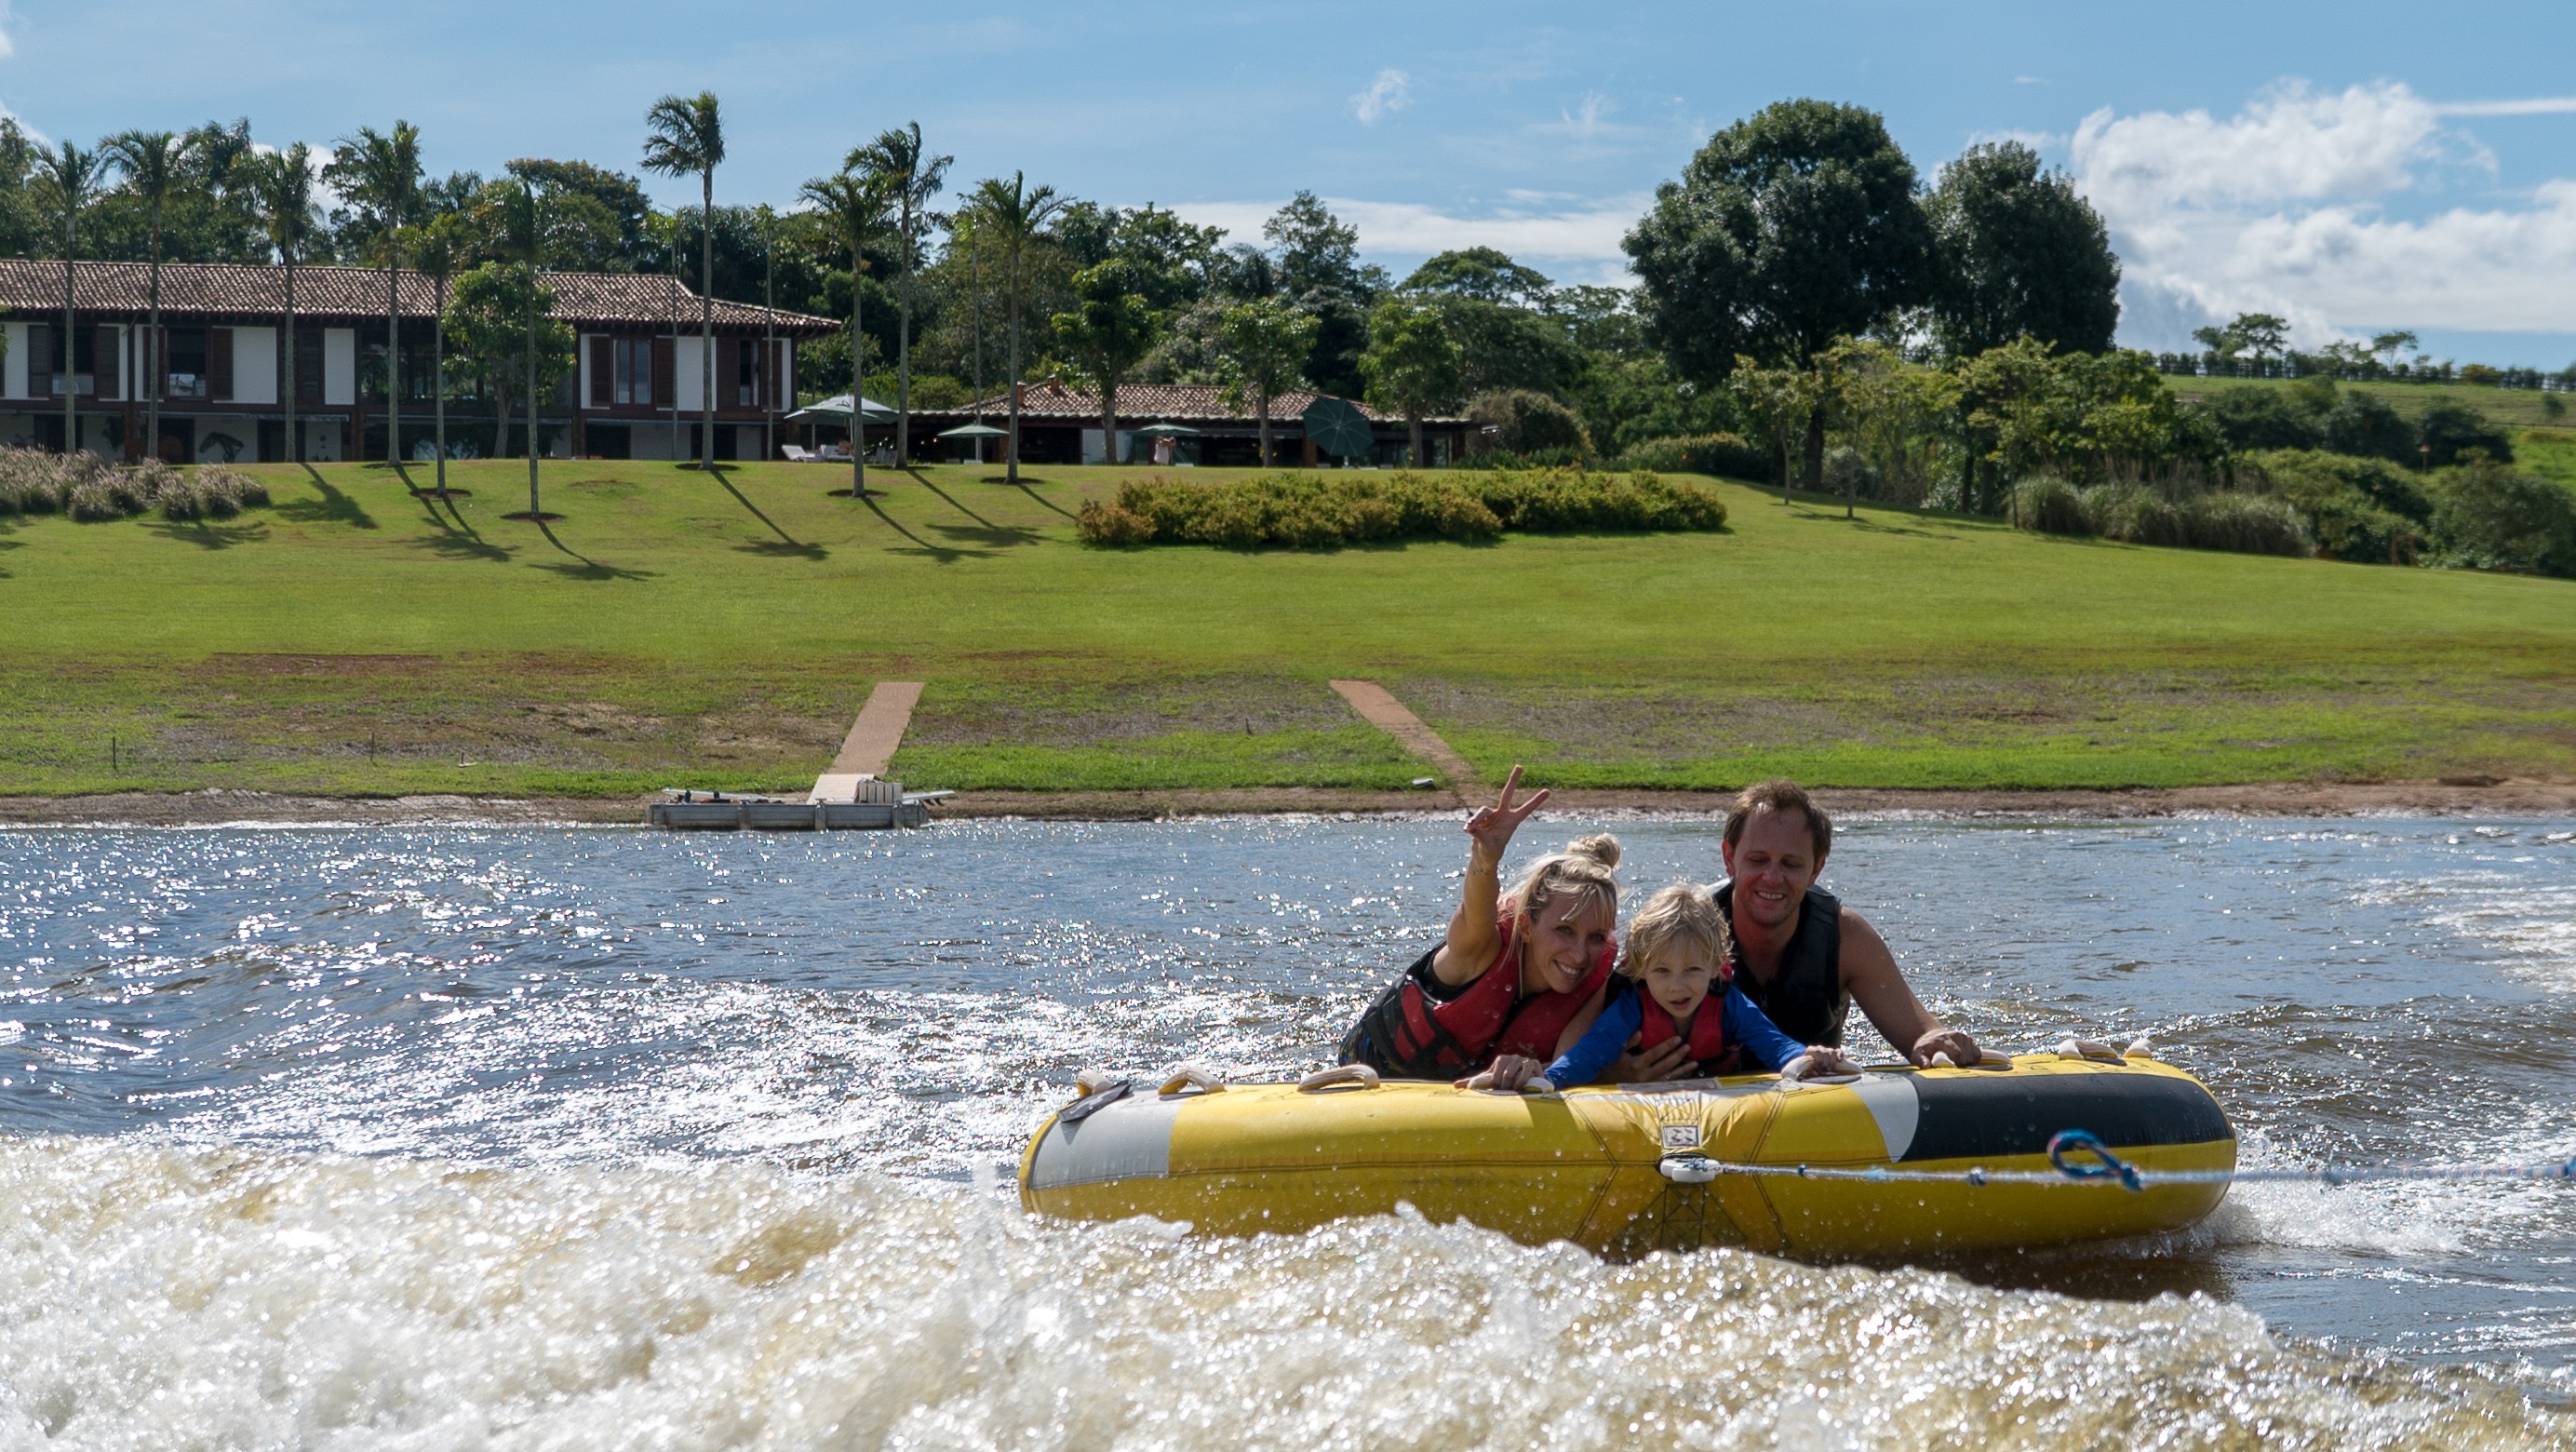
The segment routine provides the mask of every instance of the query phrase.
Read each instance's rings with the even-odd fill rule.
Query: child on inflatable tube
[[[1676,1077],[1701,1078],[1766,1070],[1797,1078],[1857,1071],[1857,1065],[1836,1048],[1803,1046],[1780,1030],[1732,981],[1731,944],[1726,915],[1705,888],[1678,883],[1658,891],[1627,925],[1625,952],[1601,1010],[1581,1039],[1548,1066],[1542,1081],[1560,1088],[1590,1083],[1633,1042],[1647,1052],[1674,1038],[1684,1041],[1689,1072]]]

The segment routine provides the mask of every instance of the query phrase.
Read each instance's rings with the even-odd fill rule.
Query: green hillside
[[[2282,779],[2576,772],[2576,583],[2164,550],[2018,534],[1989,521],[1805,502],[1722,484],[1733,522],[1723,534],[1555,537],[1256,555],[1190,547],[1103,552],[1073,543],[1072,512],[1116,473],[1043,468],[1025,489],[981,481],[989,469],[934,467],[863,504],[825,496],[847,476],[818,466],[746,465],[719,481],[663,464],[548,464],[549,530],[499,517],[525,505],[523,464],[466,465],[451,472],[473,495],[441,509],[377,466],[263,470],[279,504],[221,524],[0,519],[0,792],[227,787],[292,791],[628,794],[668,784],[807,785],[876,678],[930,682],[896,774],[919,785],[1058,787],[1399,784],[1422,769],[1353,717],[1325,683],[1344,674],[1381,679],[1488,772],[1526,760],[1540,782],[1718,787],[1779,770],[1831,784],[1931,786],[2169,785]]]

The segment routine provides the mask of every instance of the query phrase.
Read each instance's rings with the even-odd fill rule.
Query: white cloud
[[[2391,81],[2326,94],[2293,81],[2255,98],[2223,121],[2204,111],[2118,116],[2106,109],[2084,118],[2071,143],[2075,178],[2105,218],[2125,267],[2123,339],[2143,346],[2186,347],[2189,327],[2251,309],[2283,314],[2305,345],[2385,326],[2498,331],[2576,331],[2576,181],[2550,181],[2507,202],[2427,211],[2423,202],[2455,171],[2492,172],[2494,158],[2473,138],[2444,126],[2444,116],[2550,114],[2576,110],[2576,101],[2553,99],[2436,104]],[[2407,203],[2413,215],[2389,216],[2391,203]]]
[[[1347,98],[1361,124],[1373,125],[1387,113],[1404,110],[1410,105],[1410,82],[1407,73],[1396,68],[1381,69],[1368,88]]]
[[[1616,104],[1609,98],[1596,91],[1586,93],[1576,108],[1560,111],[1560,123],[1544,129],[1558,130],[1572,136],[1586,138],[1599,136],[1613,129],[1607,118],[1616,108]]]
[[[9,30],[17,23],[13,7],[9,0],[0,0],[0,60],[13,59],[15,54],[15,44]]]
[[[1651,196],[1642,193],[1605,198],[1528,197],[1526,203],[1475,216],[1446,212],[1423,204],[1327,198],[1331,211],[1357,229],[1363,254],[1413,257],[1483,245],[1495,247],[1524,262],[1565,273],[1557,281],[1625,281],[1625,257],[1619,242],[1651,203]],[[1220,225],[1236,238],[1259,238],[1261,226],[1280,206],[1279,201],[1182,204],[1175,209],[1193,223]]]
[[[2576,97],[2543,97],[2505,100],[2439,103],[2434,108],[2439,114],[2471,116],[2516,116],[2576,114]]]

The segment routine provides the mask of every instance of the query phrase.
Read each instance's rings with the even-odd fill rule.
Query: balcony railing
[[[168,377],[164,397],[171,398],[204,399],[210,397],[210,389],[207,381],[202,375],[172,372]]]
[[[76,374],[69,377],[73,391],[80,396],[95,396],[97,392],[95,374]],[[49,374],[49,392],[52,396],[61,397],[66,393],[66,375],[61,373]]]

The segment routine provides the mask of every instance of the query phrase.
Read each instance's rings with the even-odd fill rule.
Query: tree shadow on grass
[[[657,577],[658,572],[634,570],[611,566],[592,560],[566,545],[552,530],[548,521],[541,519],[534,521],[550,545],[577,563],[543,563],[535,566],[570,578],[589,580],[639,580]]]
[[[301,523],[338,523],[372,531],[380,526],[356,499],[332,486],[310,463],[303,465],[312,484],[321,497],[318,501],[297,500],[275,506],[274,511],[278,517]]]
[[[450,558],[478,559],[495,563],[507,562],[515,557],[515,550],[486,540],[466,522],[452,500],[442,503],[434,493],[413,496],[422,504],[430,522],[441,532],[437,535],[416,541],[417,546]]]
[[[932,524],[927,527],[946,538],[962,542],[1001,548],[1024,546],[1039,543],[1042,537],[1035,530],[1018,526]]]
[[[893,518],[872,498],[862,501],[883,523],[913,543],[916,548],[906,549],[897,546],[892,552],[927,554],[940,563],[953,563],[962,558],[991,558],[997,551],[985,549],[961,549],[932,543],[915,534]]]
[[[1077,516],[1051,500],[1029,488],[1026,481],[1017,486],[1028,498],[1068,520],[1075,520]]]
[[[822,546],[797,540],[755,505],[732,484],[725,470],[717,468],[709,471],[734,500],[778,537],[776,541],[755,541],[736,547],[739,551],[774,557],[797,557],[820,561],[828,557],[828,550]]]
[[[144,526],[151,532],[165,538],[196,545],[206,550],[224,550],[243,544],[261,542],[271,535],[266,521],[246,520],[222,524],[199,520],[188,522],[155,522]]]

